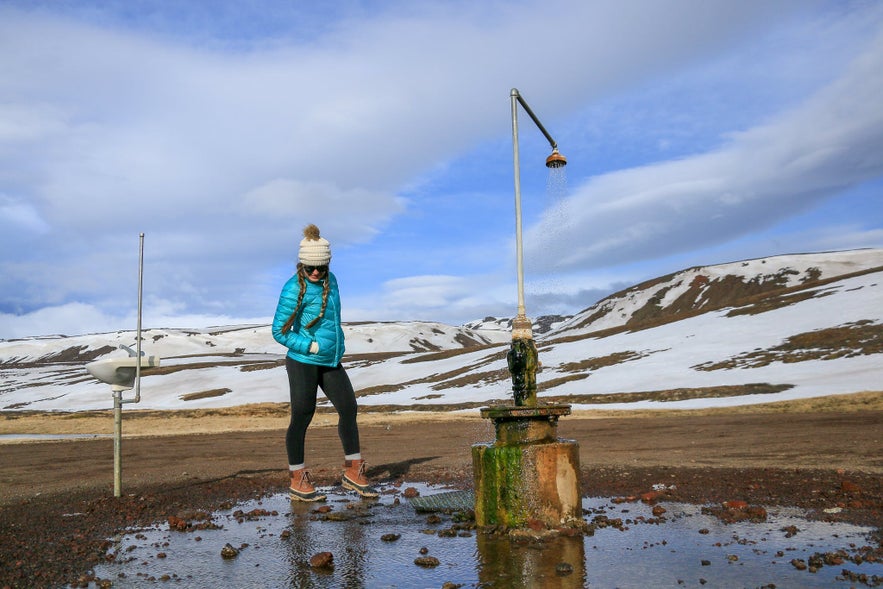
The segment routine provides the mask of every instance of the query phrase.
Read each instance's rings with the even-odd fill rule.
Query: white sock
[[[296,465],[289,465],[289,469],[290,471],[294,471],[299,470],[305,468],[305,464],[300,464]]]
[[[345,455],[345,460],[351,461],[356,460],[360,460],[361,458],[361,453],[357,453],[349,455]]]

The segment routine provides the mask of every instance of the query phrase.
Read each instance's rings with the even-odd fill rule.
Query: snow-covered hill
[[[689,269],[633,287],[604,299],[570,318],[552,317],[539,321],[535,332],[543,368],[538,377],[540,400],[571,403],[576,408],[710,407],[744,404],[883,389],[883,249],[772,257]],[[344,361],[365,410],[470,409],[495,401],[512,402],[505,358],[509,340],[508,319],[489,318],[460,327],[418,322],[346,324],[348,354]],[[162,357],[162,367],[144,372],[140,408],[165,409],[233,406],[250,403],[288,401],[282,351],[264,324],[200,330],[166,329],[144,330],[143,351]],[[125,355],[118,345],[135,343],[133,331],[68,337],[46,337],[0,341],[0,410],[81,410],[111,408],[110,388],[94,380],[84,369],[85,362],[109,355]]]

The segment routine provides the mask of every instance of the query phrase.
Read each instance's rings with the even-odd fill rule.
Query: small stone
[[[656,505],[652,508],[652,512],[653,516],[658,517],[662,515],[668,511],[665,508],[660,505]]]
[[[746,511],[749,519],[755,522],[766,521],[768,515],[766,509],[761,506],[749,506]]]
[[[573,573],[573,567],[570,563],[562,562],[556,565],[556,574],[559,576],[565,576],[569,575]]]
[[[333,568],[333,553],[325,551],[315,554],[309,559],[310,566],[315,569],[328,569]]]
[[[824,555],[824,563],[829,566],[837,566],[842,565],[844,561],[842,556],[836,553],[829,552]]]
[[[222,558],[227,559],[232,559],[238,556],[239,552],[236,548],[234,548],[231,544],[227,543],[221,550],[221,554]]]
[[[861,493],[861,488],[856,484],[850,481],[845,480],[841,482],[841,491],[847,493]]]
[[[532,518],[529,518],[527,522],[527,526],[530,530],[538,531],[542,530],[546,528],[545,524],[540,520]]]
[[[418,490],[414,487],[408,487],[402,493],[404,497],[408,499],[418,497],[420,494]]]
[[[426,568],[432,568],[436,567],[440,565],[440,561],[436,558],[431,556],[422,556],[415,559],[414,563],[419,566]]]
[[[182,531],[186,530],[187,526],[187,522],[181,518],[174,516],[169,516],[168,519],[169,529],[172,530]]]
[[[742,510],[746,509],[748,507],[748,503],[744,501],[740,500],[730,500],[732,501],[727,501],[722,504],[725,508],[729,509]]]
[[[446,529],[442,529],[437,532],[438,537],[442,537],[451,538],[457,536],[457,530],[450,528]]]
[[[649,491],[651,492],[646,492],[640,495],[641,501],[645,503],[653,503],[657,501],[659,496],[659,493],[655,491]]]
[[[401,536],[400,534],[392,533],[388,533],[381,536],[381,540],[385,542],[393,542],[399,539]]]

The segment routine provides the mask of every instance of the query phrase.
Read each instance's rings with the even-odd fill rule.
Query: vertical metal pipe
[[[136,338],[136,356],[138,359],[136,363],[135,396],[133,402],[137,403],[140,402],[141,353],[142,309],[143,273],[144,233],[142,232],[139,237],[139,260],[138,293],[137,323]]]
[[[513,88],[510,93],[512,120],[513,152],[514,166],[514,178],[516,237],[517,277],[518,299],[517,317],[522,317],[526,316],[524,297],[524,291],[522,229],[522,220],[520,174],[519,146],[518,137],[517,106],[520,97],[517,89]]]
[[[121,390],[114,390],[113,394],[114,404],[114,497],[121,497],[121,447],[122,425],[122,407],[123,403],[140,402],[141,357],[142,312],[143,270],[144,232],[139,234],[139,259],[138,282],[137,325],[136,332],[135,395],[133,399],[123,400]]]
[[[121,442],[122,420],[122,392],[119,390],[113,390],[114,410],[114,497],[121,497]]]

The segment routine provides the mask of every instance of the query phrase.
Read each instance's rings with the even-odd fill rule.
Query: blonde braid
[[[299,295],[294,310],[292,314],[283,326],[282,333],[287,333],[292,327],[304,297],[306,289],[306,284],[303,275],[302,268],[302,264],[298,263],[296,275],[297,275],[299,287]],[[315,321],[306,327],[310,328]],[[324,304],[323,306],[323,312],[324,310]]]
[[[327,305],[327,301],[330,290],[330,280],[327,275],[324,281],[323,288],[322,303],[319,315],[309,323],[306,326],[308,329],[314,326],[324,315]]]

